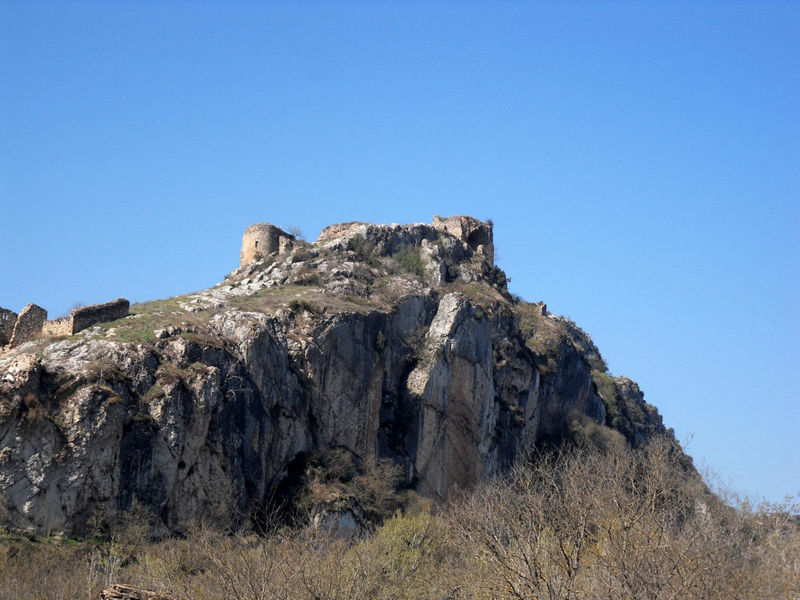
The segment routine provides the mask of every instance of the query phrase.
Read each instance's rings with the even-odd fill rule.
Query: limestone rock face
[[[357,223],[328,227],[314,244],[299,242],[241,266],[216,287],[175,299],[131,306],[131,315],[110,329],[90,328],[62,340],[39,339],[0,353],[0,518],[13,529],[81,536],[115,523],[131,507],[145,507],[153,517],[154,533],[180,532],[199,519],[236,528],[267,507],[307,456],[341,448],[365,464],[386,457],[401,467],[406,484],[431,497],[444,498],[501,470],[529,445],[558,436],[574,414],[601,427],[647,422],[651,427],[629,434],[645,436],[664,429],[656,412],[648,410],[635,383],[618,378],[602,397],[595,381],[606,370],[592,341],[572,323],[509,295],[503,273],[492,263],[490,228],[476,219],[440,220],[438,227],[421,224],[383,226]],[[350,527],[347,513],[318,510],[320,527]]]
[[[409,375],[407,384],[410,395],[420,403],[420,442],[417,448],[415,467],[423,482],[422,491],[445,497],[453,486],[468,487],[497,470],[497,462],[494,433],[497,416],[492,374],[493,358],[491,339],[491,326],[488,320],[463,297],[457,294],[447,294],[442,299],[423,341],[421,361]]]

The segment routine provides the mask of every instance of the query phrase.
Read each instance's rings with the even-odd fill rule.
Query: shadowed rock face
[[[495,473],[536,440],[555,435],[573,413],[600,425],[606,422],[606,405],[591,377],[604,368],[592,341],[571,323],[508,295],[502,273],[492,264],[485,239],[471,245],[472,228],[465,234],[422,224],[385,226],[356,223],[327,228],[315,244],[296,243],[270,258],[246,263],[216,287],[179,298],[163,312],[155,334],[152,329],[153,306],[132,307],[132,315],[109,333],[87,330],[65,340],[30,342],[0,356],[0,486],[8,525],[20,529],[72,535],[90,533],[101,518],[111,523],[133,505],[145,505],[155,517],[157,532],[179,532],[198,518],[236,527],[265,506],[298,460],[313,453],[342,447],[364,462],[386,456],[402,466],[407,482],[422,493],[442,499]],[[645,404],[633,381],[619,382],[632,407]]]

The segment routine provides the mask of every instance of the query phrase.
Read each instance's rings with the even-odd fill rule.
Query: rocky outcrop
[[[415,469],[421,479],[423,492],[445,498],[453,486],[470,486],[493,473],[497,466],[496,446],[494,442],[498,408],[493,383],[493,358],[490,321],[479,310],[459,294],[447,294],[441,300],[421,346],[421,360],[408,377],[407,385],[410,395],[420,405],[419,420],[419,440],[415,460]]]
[[[326,229],[315,244],[297,243],[276,256],[246,264],[211,290],[145,306],[107,332],[88,329],[69,338],[22,345],[0,357],[0,481],[9,526],[23,530],[80,535],[114,523],[134,505],[148,509],[155,533],[179,532],[198,519],[235,527],[255,517],[287,489],[292,477],[311,455],[341,448],[363,465],[387,457],[400,467],[406,485],[439,499],[496,473],[532,444],[564,434],[567,419],[576,413],[599,429],[648,422],[636,432],[643,437],[664,429],[655,412],[624,421],[632,387],[622,382],[601,390],[602,359],[589,338],[572,323],[509,295],[486,247],[487,240],[467,228],[467,239],[425,224],[381,226],[356,223]],[[326,507],[316,512],[322,527],[349,527],[348,514]]]
[[[433,228],[448,233],[464,243],[478,254],[484,256],[490,264],[494,265],[493,226],[491,222],[483,222],[469,216],[456,216],[445,218],[436,215],[433,220]]]

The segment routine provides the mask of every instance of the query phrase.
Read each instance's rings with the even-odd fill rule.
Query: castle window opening
[[[259,243],[258,241],[255,241],[255,247],[257,248]]]

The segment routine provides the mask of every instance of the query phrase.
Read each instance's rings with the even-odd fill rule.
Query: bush
[[[306,261],[314,257],[310,249],[305,245],[299,245],[294,248],[292,252],[293,260],[295,262],[299,262]]]
[[[363,510],[365,519],[372,524],[379,524],[392,515],[406,504],[408,497],[404,489],[404,481],[402,469],[389,459],[376,459],[374,463],[366,467],[348,450],[341,448],[335,448],[322,455],[314,455],[309,459],[300,483],[301,490],[295,494],[296,522],[306,523],[313,510],[319,503],[339,499],[353,498]]]
[[[292,274],[291,282],[296,285],[305,286],[316,285],[319,281],[319,274],[314,265],[304,262],[299,270]]]
[[[419,248],[412,246],[404,246],[396,252],[391,255],[392,259],[396,261],[401,268],[413,274],[419,278],[425,277],[425,268],[422,261]]]
[[[353,252],[357,260],[373,266],[377,266],[379,255],[377,247],[373,241],[369,240],[359,233],[348,240],[347,249]]]
[[[288,304],[291,311],[295,313],[302,313],[307,312],[312,313],[316,312],[316,306],[311,302],[301,299],[292,299]]]
[[[653,598],[796,598],[800,565],[785,553],[796,551],[800,542],[800,527],[772,508],[756,514],[730,508],[709,493],[696,475],[688,474],[682,467],[674,439],[657,438],[644,448],[634,450],[624,444],[613,444],[603,453],[581,448],[536,454],[493,484],[483,486],[463,502],[457,504],[451,521],[459,547],[464,550],[467,571],[475,573],[481,590],[496,598]],[[768,533],[758,528],[771,519],[782,524]]]
[[[729,497],[726,503],[709,493],[697,476],[682,469],[675,441],[660,437],[641,449],[617,444],[600,453],[587,447],[535,453],[525,458],[504,475],[454,499],[440,511],[395,512],[369,536],[344,543],[309,527],[290,529],[268,523],[262,534],[222,532],[200,525],[189,528],[183,537],[151,542],[145,532],[149,514],[140,510],[119,520],[110,542],[0,536],[0,600],[23,598],[95,600],[109,583],[126,583],[172,596],[176,600],[274,600],[288,598],[299,600],[453,600],[545,598],[552,599],[609,598],[617,600],[734,598],[744,600],[800,597],[800,526],[797,505],[756,505]],[[364,470],[352,454],[341,448],[308,461],[307,472],[326,485],[348,486],[386,511],[393,502],[393,466],[385,463]]]

